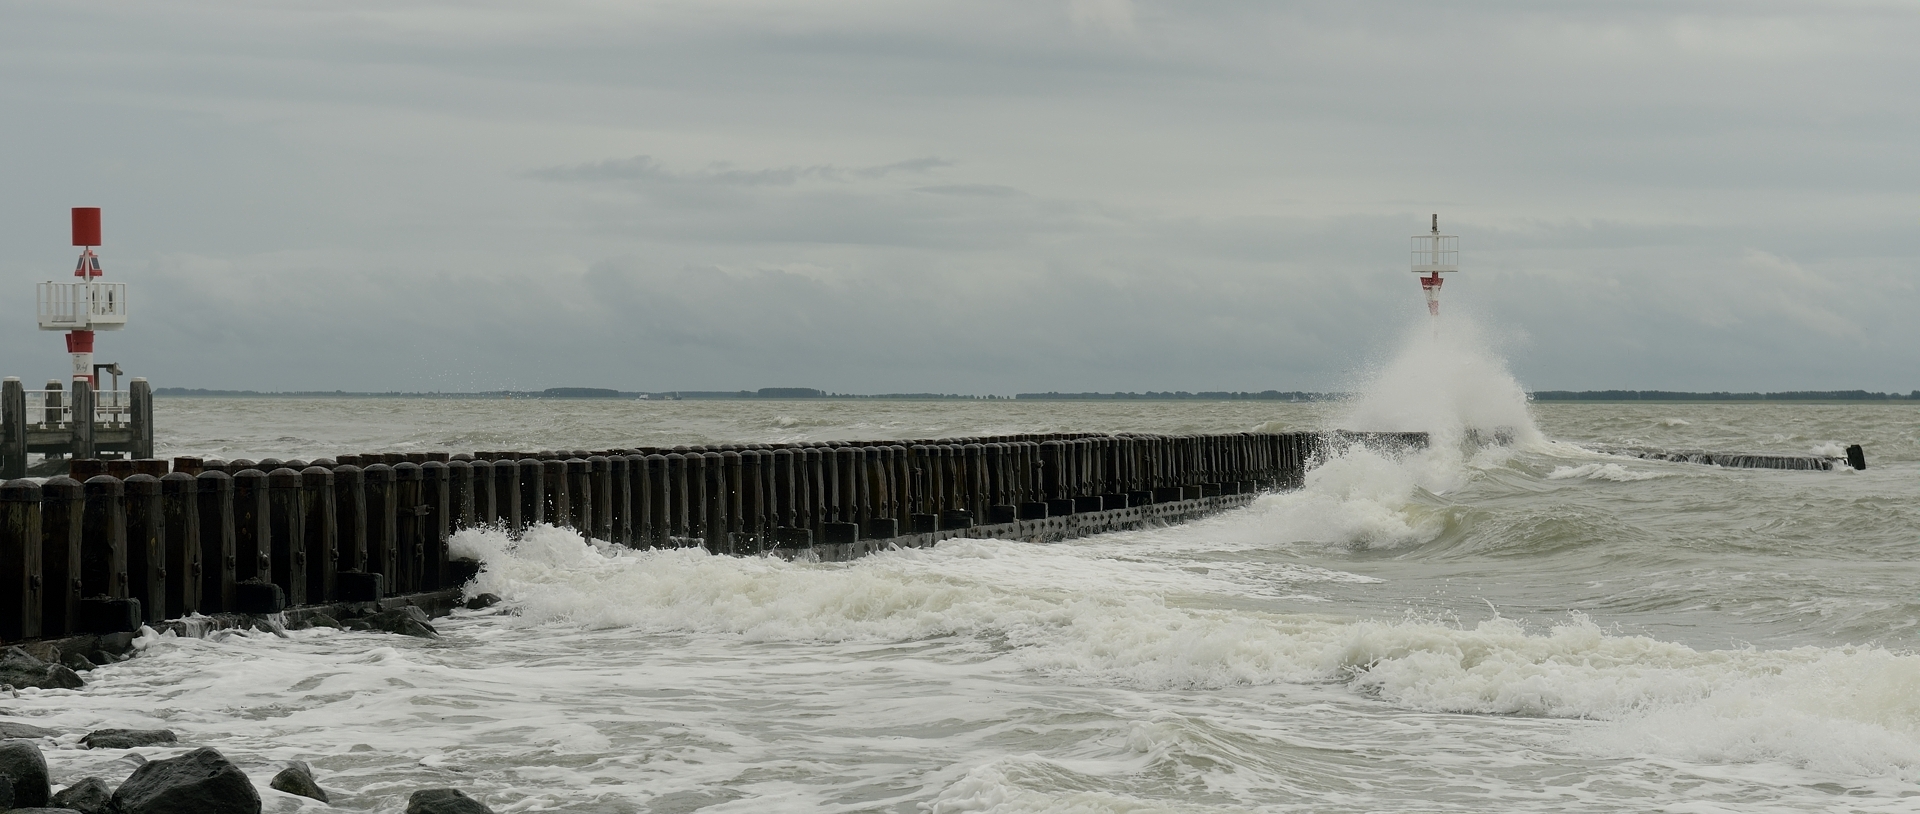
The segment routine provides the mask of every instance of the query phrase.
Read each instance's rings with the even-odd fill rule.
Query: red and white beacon
[[[1417,274],[1427,274],[1419,279],[1431,316],[1438,317],[1438,295],[1443,283],[1442,273],[1457,272],[1457,236],[1440,234],[1437,225],[1437,214],[1433,214],[1432,231],[1425,235],[1412,236],[1412,271]]]
[[[73,275],[79,281],[68,283],[49,281],[38,285],[38,321],[41,330],[67,331],[67,347],[72,359],[72,379],[85,379],[91,388],[98,389],[93,361],[94,331],[119,330],[125,326],[127,316],[126,283],[110,283],[98,281],[103,273],[99,259],[93,249],[101,244],[101,210],[96,207],[77,207],[72,209],[73,246],[84,247]]]

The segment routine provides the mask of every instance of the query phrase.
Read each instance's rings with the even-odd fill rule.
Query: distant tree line
[[[1296,391],[1282,391],[1268,390],[1257,392],[1227,391],[1147,391],[1142,393],[1126,392],[1101,393],[1097,392],[1067,393],[1056,392],[1016,394],[1015,398],[1021,400],[1247,400],[1310,401],[1334,400],[1344,398],[1345,394]]]
[[[1895,393],[1879,393],[1862,390],[1830,391],[1734,392],[1695,392],[1648,390],[1602,390],[1597,391],[1536,391],[1531,395],[1535,401],[1872,401],[1920,400],[1920,389],[1905,395]]]

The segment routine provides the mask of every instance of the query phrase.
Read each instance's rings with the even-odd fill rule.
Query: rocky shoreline
[[[76,811],[85,814],[259,814],[263,809],[262,795],[250,778],[217,750],[203,745],[164,759],[146,760],[140,752],[126,752],[134,771],[116,784],[92,775],[54,782],[42,749],[71,734],[15,720],[0,719],[0,813],[45,814]],[[368,602],[305,607],[270,616],[226,614],[168,621],[152,627],[184,636],[205,636],[220,630],[249,629],[284,636],[293,630],[328,627],[438,638],[430,619],[449,613],[455,607],[482,609],[500,601],[488,593],[463,601],[457,589]],[[0,694],[27,688],[76,690],[86,687],[84,674],[96,667],[136,656],[135,634],[121,633],[26,642],[0,650]],[[87,750],[132,750],[180,743],[173,731],[106,728],[85,732],[74,745]],[[492,809],[455,788],[426,788],[410,793],[406,814],[491,814]],[[289,760],[268,784],[270,789],[330,804],[330,800],[307,763]]]

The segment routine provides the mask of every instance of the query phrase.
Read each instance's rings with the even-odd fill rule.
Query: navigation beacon
[[[77,207],[72,209],[72,243],[83,248],[74,272],[79,282],[65,283],[51,281],[40,283],[38,289],[38,321],[40,330],[67,332],[66,343],[72,358],[72,379],[85,379],[91,388],[98,390],[97,372],[93,362],[94,332],[124,329],[127,317],[126,284],[98,281],[103,274],[99,258],[92,249],[101,244],[101,210],[97,207]]]
[[[1437,318],[1439,309],[1438,296],[1443,283],[1442,273],[1457,272],[1458,236],[1442,235],[1438,229],[1436,212],[1433,216],[1431,233],[1412,237],[1412,273],[1428,275],[1418,278],[1431,315]]]

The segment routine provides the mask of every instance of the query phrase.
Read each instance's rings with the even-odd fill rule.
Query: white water
[[[1913,655],[1919,494],[1906,412],[1699,406],[1541,408],[1542,432],[1504,366],[1468,323],[1452,323],[1438,343],[1424,324],[1340,416],[1291,405],[721,405],[667,405],[695,438],[753,425],[772,433],[913,434],[920,427],[1242,429],[1259,424],[1429,430],[1440,442],[1418,454],[1355,448],[1314,468],[1304,487],[1201,522],[1048,545],[966,540],[835,564],[614,549],[547,527],[515,540],[491,531],[463,531],[455,545],[487,563],[473,590],[505,596],[503,607],[441,621],[442,641],[324,630],[144,640],[142,657],[93,672],[89,688],[0,698],[5,714],[70,732],[48,747],[57,781],[130,772],[123,755],[77,749],[86,728],[166,726],[237,759],[261,785],[271,812],[318,808],[264,787],[281,760],[311,760],[341,810],[398,812],[411,789],[456,785],[506,811],[890,811],[909,812],[1386,811],[1911,811],[1920,778],[1920,658]],[[1798,449],[1851,438],[1897,450],[1860,475],[1732,471],[1597,455],[1553,436],[1596,443],[1743,444]],[[1459,444],[1466,428],[1511,429],[1520,442],[1502,449]],[[271,431],[231,420],[233,407],[216,405],[225,437]],[[524,432],[524,416],[503,405],[494,433]],[[442,420],[426,403],[420,426]]]

